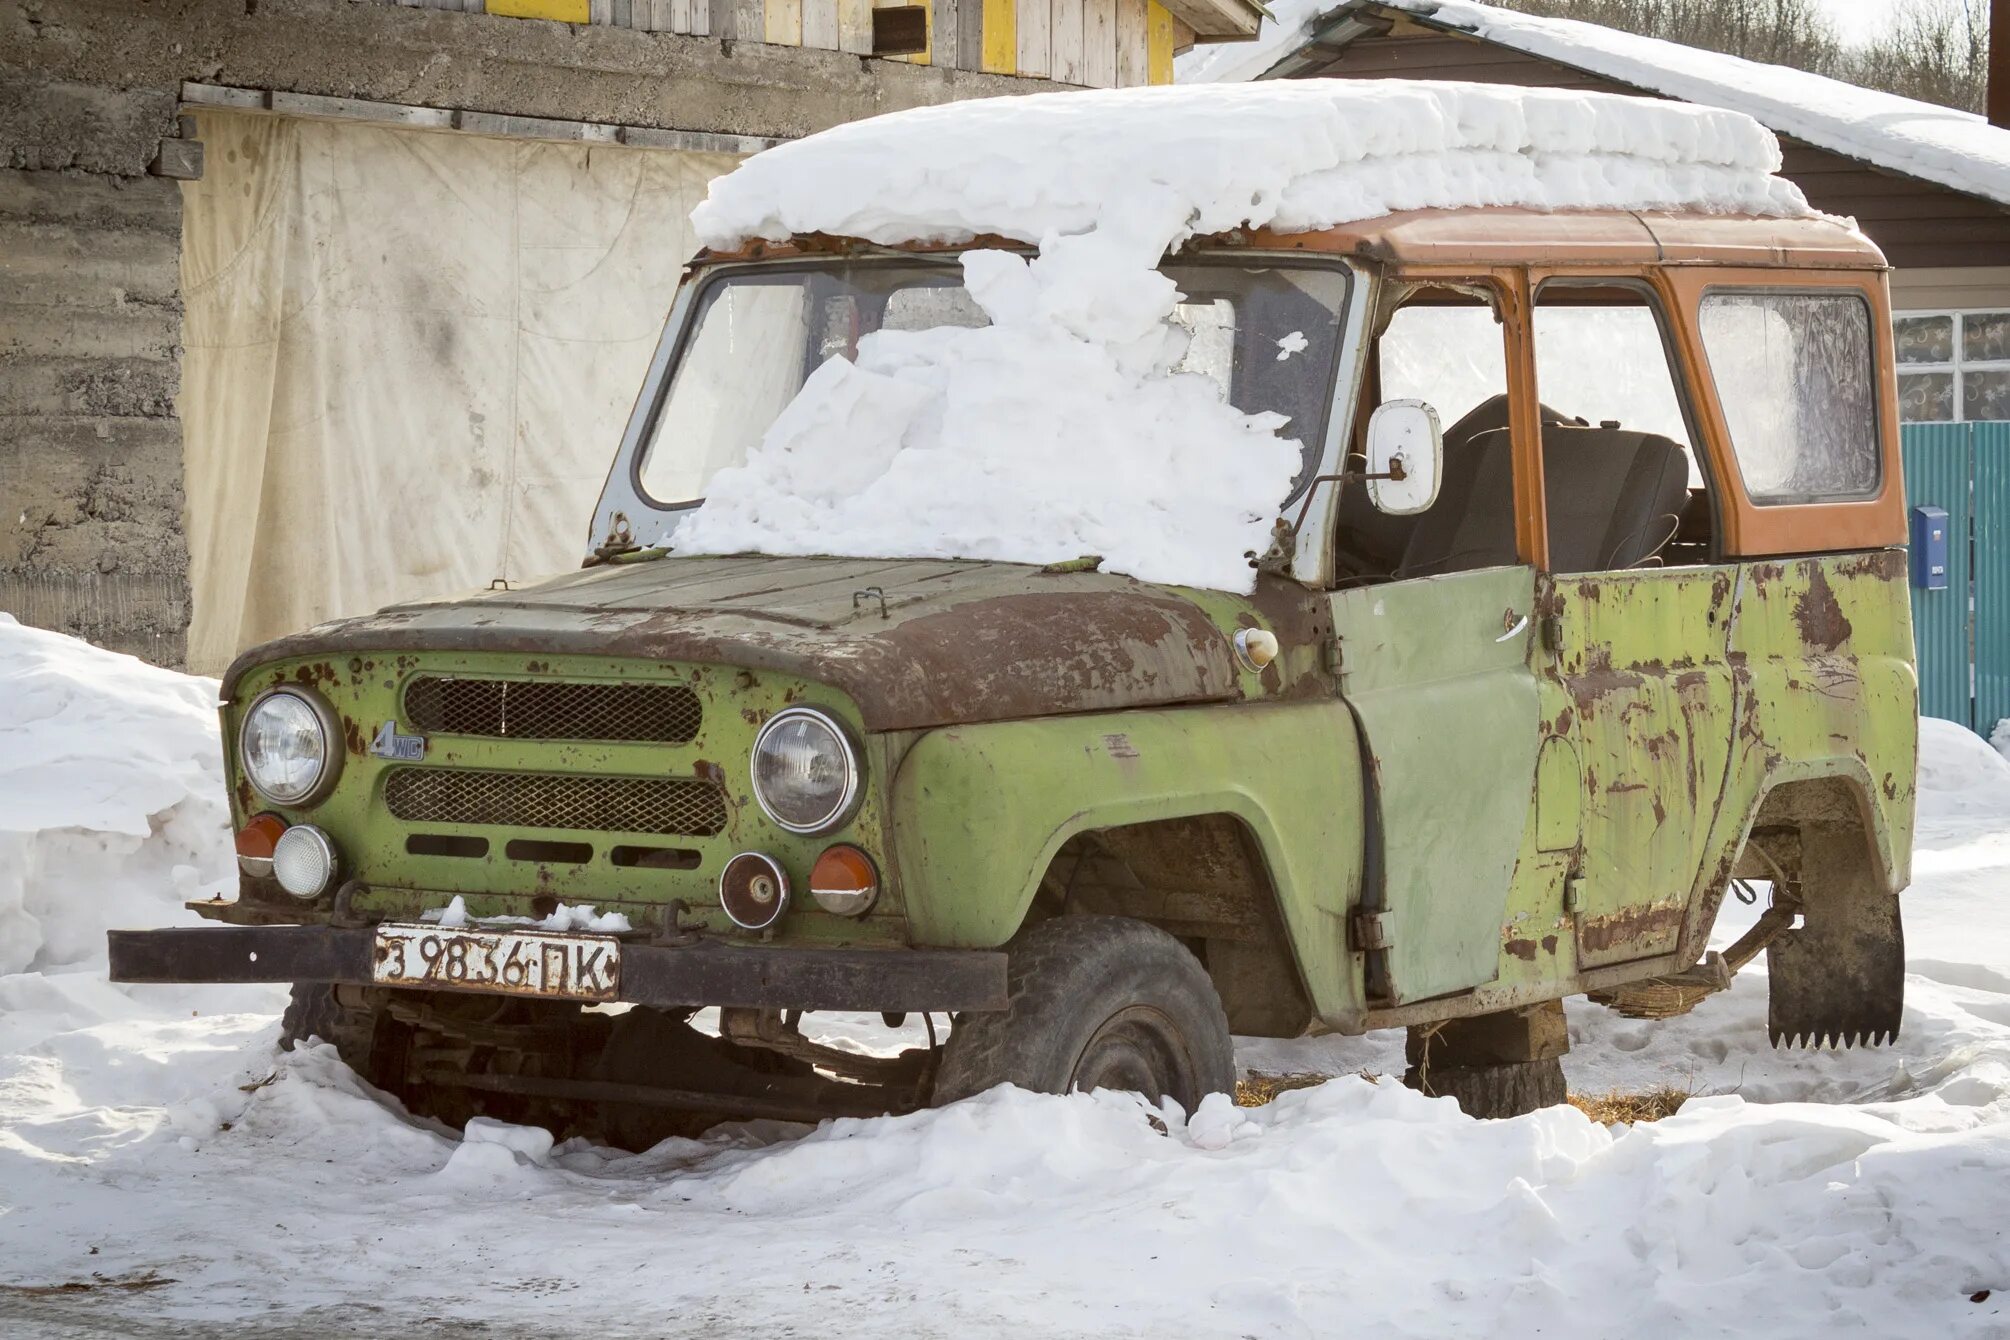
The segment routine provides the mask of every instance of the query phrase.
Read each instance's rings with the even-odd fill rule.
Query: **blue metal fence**
[[[2010,714],[2010,422],[1908,425],[1901,430],[1907,506],[1932,505],[1946,510],[1948,531],[1948,582],[1945,590],[1910,589],[1923,714],[1960,722],[1985,735]]]

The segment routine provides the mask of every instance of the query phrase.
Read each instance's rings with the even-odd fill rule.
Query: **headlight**
[[[293,807],[308,804],[325,794],[339,768],[338,734],[329,708],[303,690],[276,689],[255,700],[243,719],[240,731],[240,761],[247,779],[259,794],[274,804]]]
[[[779,712],[762,727],[754,744],[751,773],[754,795],[767,815],[780,826],[795,833],[819,833],[838,826],[850,813],[858,797],[861,772],[856,752],[846,733],[833,719],[817,709],[798,707]]]

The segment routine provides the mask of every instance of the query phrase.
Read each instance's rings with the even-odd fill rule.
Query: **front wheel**
[[[1231,1037],[1222,1004],[1203,966],[1176,938],[1145,922],[1110,916],[1066,916],[1044,922],[1022,933],[1009,947],[1007,1010],[959,1015],[946,1044],[933,1095],[939,1106],[1007,1082],[1038,1092],[1057,1093],[1104,1088],[1136,1092],[1156,1101],[1171,1098],[1190,1114],[1207,1093],[1232,1091],[1235,1075]]]

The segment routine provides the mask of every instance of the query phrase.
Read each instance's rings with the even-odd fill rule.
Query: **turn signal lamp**
[[[1279,652],[1279,641],[1273,632],[1258,628],[1240,628],[1234,635],[1233,642],[1236,658],[1246,668],[1252,671],[1259,671],[1273,662]]]
[[[860,916],[867,912],[875,901],[878,890],[876,870],[869,856],[858,847],[839,843],[825,850],[814,865],[810,879],[810,891],[815,902],[825,911],[841,916]]]
[[[277,842],[288,826],[278,815],[263,813],[254,817],[235,836],[235,846],[239,865],[242,872],[257,878],[263,878],[271,874],[273,855]]]

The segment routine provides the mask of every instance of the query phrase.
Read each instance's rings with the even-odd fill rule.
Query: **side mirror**
[[[1392,400],[1375,408],[1367,428],[1367,485],[1371,503],[1382,512],[1394,515],[1411,515],[1428,510],[1437,498],[1441,479],[1443,450],[1441,429],[1435,408],[1421,400]]]

